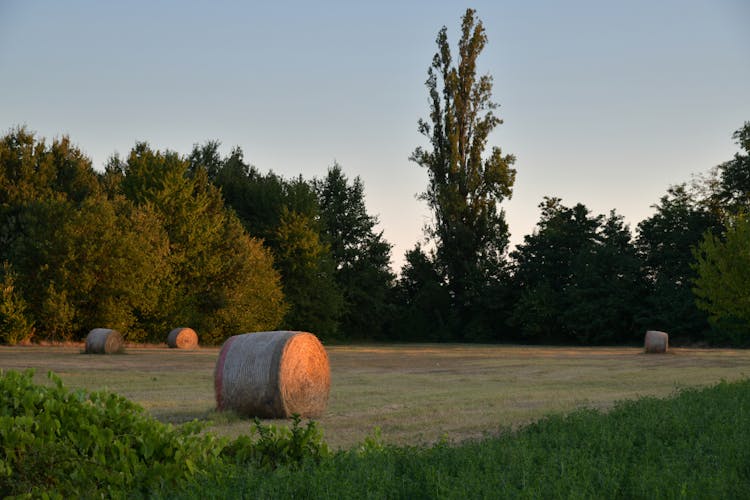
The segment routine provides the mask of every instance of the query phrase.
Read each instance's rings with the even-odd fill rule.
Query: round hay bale
[[[198,338],[196,333],[193,329],[186,327],[179,327],[174,329],[168,334],[167,341],[168,347],[172,348],[187,349],[195,349],[198,345]]]
[[[85,340],[85,353],[90,354],[108,354],[119,353],[124,350],[124,341],[122,335],[116,330],[101,328],[97,328],[90,331]]]
[[[326,407],[330,389],[330,369],[327,353],[317,337],[310,333],[287,331],[272,331],[246,334],[233,336],[226,340],[221,349],[215,370],[215,392],[218,410],[233,410],[243,416],[271,418],[287,418],[295,414],[308,418],[321,416]]]
[[[660,331],[646,331],[644,346],[646,353],[666,353],[668,349],[668,334]]]

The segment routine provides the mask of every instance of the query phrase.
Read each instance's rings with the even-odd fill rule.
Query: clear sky
[[[517,177],[513,198],[504,204],[513,245],[532,231],[540,216],[537,206],[545,195],[561,197],[567,206],[582,202],[596,214],[616,209],[634,229],[670,187],[731,158],[738,149],[730,135],[750,118],[750,2],[745,0],[585,1],[478,1],[470,4],[444,1],[204,1],[0,0],[0,133],[22,124],[48,140],[66,133],[92,160],[98,170],[115,151],[125,156],[136,141],[147,140],[153,147],[188,154],[194,144],[214,139],[221,141],[223,154],[240,145],[247,161],[264,172],[272,170],[285,176],[321,177],[336,160],[350,178],[358,175],[364,180],[369,213],[378,215],[387,240],[393,244],[394,265],[400,268],[404,253],[422,238],[422,225],[431,218],[428,208],[414,197],[427,186],[427,173],[407,158],[417,145],[428,145],[417,131],[417,120],[429,112],[424,83],[440,26],[447,25],[451,42],[456,42],[460,19],[466,7],[476,8],[490,40],[479,61],[479,70],[494,77],[494,97],[504,122],[491,137],[491,144],[517,156]]]

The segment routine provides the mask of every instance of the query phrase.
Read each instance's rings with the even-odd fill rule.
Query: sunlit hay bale
[[[196,333],[193,329],[186,327],[179,327],[174,329],[168,334],[167,341],[168,347],[182,349],[195,349],[198,345],[198,337]]]
[[[90,331],[85,340],[85,353],[90,354],[110,354],[123,352],[124,348],[124,340],[121,334],[116,330],[101,328],[97,328]]]
[[[668,334],[660,331],[647,331],[645,337],[645,353],[666,353],[668,349]]]
[[[325,411],[330,389],[330,369],[327,353],[317,337],[310,333],[286,331],[271,331],[231,336],[222,346],[215,369],[215,392],[218,410],[232,410],[241,415],[269,418],[287,418],[295,414],[305,417],[318,417]]]

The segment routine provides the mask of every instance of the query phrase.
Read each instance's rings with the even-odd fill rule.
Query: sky
[[[465,8],[475,8],[486,29],[488,44],[478,60],[478,72],[494,77],[493,95],[504,123],[493,132],[488,143],[516,156],[517,177],[512,198],[502,203],[511,233],[511,249],[535,229],[543,196],[559,196],[567,207],[581,202],[597,215],[615,209],[634,230],[669,188],[732,158],[739,149],[731,135],[750,119],[750,4],[744,0],[557,1],[393,1],[200,1],[0,0],[0,133],[22,124],[48,141],[66,134],[90,158],[98,171],[114,153],[125,156],[137,141],[146,141],[154,148],[188,154],[194,145],[218,139],[223,155],[239,145],[247,161],[263,172],[271,170],[286,177],[322,177],[336,161],[350,179],[359,176],[364,183],[368,212],[379,217],[379,227],[391,244],[394,268],[399,270],[405,252],[424,239],[422,228],[432,219],[430,209],[416,197],[427,187],[427,172],[408,159],[415,147],[429,144],[417,131],[417,120],[428,116],[430,102],[424,85],[440,27],[447,26],[449,39],[454,45]]]

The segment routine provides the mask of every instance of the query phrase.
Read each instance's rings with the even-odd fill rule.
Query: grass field
[[[385,442],[396,444],[424,444],[443,438],[456,442],[493,433],[503,427],[516,427],[553,412],[565,412],[581,407],[608,408],[616,401],[644,396],[668,396],[678,388],[709,385],[722,380],[732,381],[750,376],[750,350],[674,349],[667,355],[645,355],[640,348],[588,348],[457,345],[328,346],[332,375],[331,396],[326,414],[318,420],[326,441],[334,448],[346,448],[360,442],[378,426]],[[194,419],[213,421],[210,428],[221,435],[235,436],[250,430],[248,421],[214,412],[213,371],[219,348],[202,348],[191,352],[155,347],[130,347],[124,355],[81,355],[82,347],[30,347],[0,347],[0,370],[35,368],[37,381],[45,381],[48,369],[58,374],[69,388],[108,389],[137,402],[162,421],[180,423]]]

